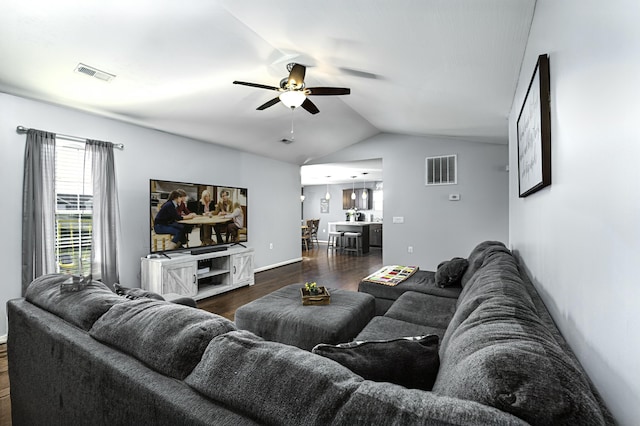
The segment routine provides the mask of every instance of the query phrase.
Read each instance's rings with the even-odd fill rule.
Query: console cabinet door
[[[232,268],[231,272],[232,278],[232,285],[245,284],[254,285],[253,262],[253,252],[246,253],[237,254],[231,255],[232,261]]]
[[[197,278],[196,263],[190,260],[189,262],[177,263],[163,265],[162,278],[162,294],[174,293],[186,296],[192,297],[196,296],[198,291]]]

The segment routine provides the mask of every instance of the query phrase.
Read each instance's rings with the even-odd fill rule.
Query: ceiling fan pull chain
[[[294,112],[294,108],[291,108],[291,139],[293,142],[294,138],[294,118],[293,114]]]

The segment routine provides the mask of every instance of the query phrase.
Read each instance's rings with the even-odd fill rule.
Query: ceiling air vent
[[[116,75],[105,72],[93,67],[81,63],[80,62],[74,71],[106,82],[110,81],[117,76]]]

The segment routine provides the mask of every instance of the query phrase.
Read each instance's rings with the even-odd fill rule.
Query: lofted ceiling
[[[194,139],[227,146],[301,165],[382,132],[418,135],[440,135],[494,143],[507,143],[507,122],[536,0],[296,0],[191,0],[184,2],[165,0],[114,0],[107,2],[67,0],[0,0],[0,91],[78,109]],[[307,65],[306,86],[334,86],[351,88],[349,96],[320,96],[311,98],[321,112],[313,116],[301,108],[290,111],[280,103],[260,112],[255,108],[274,97],[273,91],[231,84],[235,79],[275,86],[288,74],[286,66],[289,61]],[[74,71],[80,62],[116,77],[108,82]]]

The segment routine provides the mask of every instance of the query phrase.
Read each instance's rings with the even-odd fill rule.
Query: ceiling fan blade
[[[304,83],[304,79],[306,71],[306,67],[297,63],[292,66],[287,83],[287,86],[294,85],[300,87]]]
[[[275,97],[277,98],[274,98],[262,105],[257,108],[257,110],[263,110],[276,104],[281,101],[279,97]]]
[[[260,84],[247,82],[239,81],[234,81],[233,84],[237,84],[242,85],[259,88],[270,90],[274,90],[278,91],[280,89],[278,88],[273,86],[269,86]]]
[[[308,91],[308,95],[350,95],[350,88],[324,87],[314,87],[316,88],[311,88],[305,89]]]
[[[313,102],[307,98],[306,98],[304,102],[301,105],[302,109],[303,108],[312,114],[316,114],[319,113],[319,110]]]

